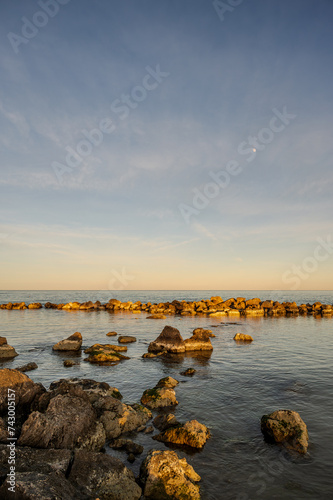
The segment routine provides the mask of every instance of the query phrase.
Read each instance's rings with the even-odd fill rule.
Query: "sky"
[[[332,196],[333,178],[333,99],[332,94],[333,4],[332,0],[229,0],[223,1],[197,0],[94,0],[19,0],[1,2],[0,87],[0,229],[1,289],[74,290],[167,289],[332,290],[333,262]]]

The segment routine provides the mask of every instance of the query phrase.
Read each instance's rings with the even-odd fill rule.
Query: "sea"
[[[6,337],[9,344],[14,346],[19,355],[11,361],[0,363],[0,367],[14,368],[35,361],[39,368],[26,374],[34,380],[48,387],[51,382],[63,378],[78,377],[104,381],[119,389],[125,403],[139,402],[144,390],[155,386],[160,378],[170,375],[180,382],[176,389],[176,396],[179,403],[174,412],[180,422],[195,419],[209,427],[212,436],[201,451],[176,449],[180,457],[185,457],[202,479],[200,483],[201,498],[209,500],[301,500],[332,500],[333,494],[333,318],[316,316],[220,318],[168,316],[166,320],[146,320],[147,314],[123,312],[43,310],[0,310],[0,336]],[[17,302],[65,303],[71,301],[100,300],[103,304],[112,299],[159,303],[176,299],[192,301],[219,295],[224,299],[241,297],[294,302],[298,304],[320,302],[333,305],[333,291],[202,290],[146,291],[118,290],[114,291],[0,291],[0,303]],[[292,454],[277,445],[266,443],[260,429],[260,417],[279,409],[290,409],[298,412],[308,427],[309,437],[308,453],[304,456]],[[157,337],[165,325],[177,327],[184,338],[190,337],[194,327],[210,328],[216,336],[212,341],[214,349],[210,354],[188,353],[179,359],[142,359],[150,342]],[[115,343],[116,337],[106,337],[106,333],[113,330],[122,335],[134,335],[138,341],[127,346],[130,359],[115,366],[95,366],[84,361],[84,352],[76,355],[52,352],[52,345],[77,331],[83,335],[83,349],[97,343]],[[141,461],[150,449],[166,449],[166,445],[152,439],[152,434],[133,434],[132,439],[144,446],[144,453],[132,464],[126,461],[126,454],[107,448],[107,452],[121,459],[138,476]],[[254,340],[251,344],[238,345],[233,339],[236,333],[250,334]],[[191,379],[179,374],[190,366],[197,371]],[[63,367],[63,361],[68,358],[76,360],[78,364],[70,368]]]

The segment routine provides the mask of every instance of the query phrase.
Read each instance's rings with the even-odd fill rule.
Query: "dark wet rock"
[[[65,394],[69,392],[75,395],[82,396],[82,392],[89,400],[93,404],[100,399],[103,400],[104,397],[110,396],[119,400],[122,399],[122,396],[118,389],[109,385],[108,383],[104,382],[98,382],[94,380],[90,379],[83,379],[75,377],[76,378],[65,379],[61,379],[58,381],[53,382],[50,386],[50,393],[55,395],[60,394]],[[76,387],[80,393],[70,392],[73,390],[74,392]]]
[[[153,425],[159,430],[162,432],[166,430],[171,427],[179,426],[180,424],[177,420],[174,414],[170,413],[170,414],[156,416],[153,421]]]
[[[190,367],[191,368],[189,368],[182,372],[180,374],[184,376],[193,376],[196,371],[195,369]]]
[[[137,341],[136,337],[132,336],[119,336],[118,338],[118,342],[121,343],[132,343]]]
[[[97,414],[90,402],[88,397],[80,387],[65,387],[64,383],[62,387],[58,388],[58,394],[57,390],[42,396],[38,403],[40,407],[47,404],[47,408],[44,413],[37,411],[32,412],[24,423],[18,443],[19,445],[43,448],[51,448],[66,449],[82,448],[100,450],[104,445],[106,437],[103,425],[97,421]],[[48,404],[47,403],[48,396],[50,398]]]
[[[247,334],[238,333],[234,336],[234,340],[240,342],[252,342],[253,340],[252,336],[251,336]]]
[[[296,451],[302,454],[307,453],[308,443],[308,433],[306,425],[297,412],[289,410],[278,410],[268,415],[264,415],[261,419],[261,429],[265,437],[269,440],[281,444],[288,449]]]
[[[25,372],[34,370],[38,368],[38,366],[35,362],[31,362],[27,364],[20,367],[17,367],[16,370],[21,372]]]
[[[127,458],[128,462],[133,463],[135,462],[136,458],[134,454],[132,453],[130,453]]]
[[[117,332],[113,331],[109,332],[105,335],[108,336],[117,336],[118,335]]]
[[[82,337],[81,333],[77,332],[72,335],[66,339],[59,342],[53,346],[53,350],[56,351],[76,351],[80,350],[82,343]]]
[[[81,450],[76,452],[73,465],[69,477],[69,481],[83,494],[92,499],[98,498],[101,500],[139,500],[142,493],[141,489],[135,481],[134,474],[119,460],[106,454],[90,452]]]
[[[8,443],[7,439],[9,436],[6,423],[4,419],[0,418],[0,443],[4,442],[7,443]],[[0,475],[1,477],[1,473]]]
[[[151,409],[155,409],[165,407],[173,406],[178,404],[176,397],[175,391],[171,388],[165,387],[156,387],[152,389],[145,390],[141,398],[141,403]]]
[[[157,337],[155,341],[151,342],[147,351],[155,353],[159,352],[164,351],[172,353],[178,353],[185,352],[185,343],[178,329],[174,328],[170,326],[165,326],[161,334]]]
[[[63,364],[65,368],[66,367],[72,367],[77,364],[75,361],[71,360],[64,360]]]
[[[5,369],[0,370],[0,415],[6,421],[8,414],[8,393],[12,398],[15,393],[16,431],[19,433],[21,425],[30,412],[33,406],[45,392],[46,390],[41,384],[33,382],[27,375],[19,371],[5,368]]]
[[[201,481],[200,476],[194,471],[193,467],[188,464],[185,458],[180,459],[175,451],[169,451],[151,450],[141,466],[140,471],[140,481],[143,486],[144,499],[155,500],[200,500],[199,486],[194,483]]]
[[[149,426],[144,430],[144,434],[150,434],[154,432],[154,430],[153,426]]]
[[[54,303],[48,302],[46,302],[44,306],[47,309],[57,309],[58,305]]]
[[[213,350],[213,347],[210,339],[210,335],[211,331],[207,332],[206,330],[201,329],[197,329],[196,333],[193,333],[192,337],[188,339],[185,339],[185,347],[186,351],[192,351]]]
[[[159,381],[156,386],[157,387],[163,387],[172,388],[176,387],[179,383],[177,380],[169,376],[168,376],[159,380]]]
[[[189,446],[195,448],[202,448],[210,436],[210,432],[206,426],[200,423],[196,420],[191,420],[182,425],[177,426],[173,426],[168,428],[160,434],[153,438],[159,441],[176,444]]]
[[[132,440],[128,439],[120,438],[115,440],[111,443],[109,445],[111,448],[116,449],[124,450],[129,454],[131,453],[135,455],[141,455],[144,449],[142,445],[135,443]]]
[[[15,350],[14,347],[10,346],[7,342],[7,339],[4,337],[0,337],[0,360],[1,358],[6,359],[10,359],[15,357],[19,355],[18,354]]]

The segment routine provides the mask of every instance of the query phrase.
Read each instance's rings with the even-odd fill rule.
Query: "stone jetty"
[[[296,302],[280,302],[272,300],[263,300],[259,298],[248,298],[243,297],[231,298],[224,300],[219,296],[214,296],[209,299],[204,299],[197,301],[174,300],[170,302],[153,303],[151,302],[143,303],[139,301],[134,302],[130,301],[123,302],[117,299],[111,299],[103,305],[100,301],[74,302],[56,304],[50,302],[46,302],[43,307],[41,303],[26,304],[25,302],[0,304],[0,309],[13,310],[27,310],[32,313],[42,307],[49,309],[54,309],[68,311],[82,311],[86,312],[101,311],[107,311],[113,313],[123,312],[140,313],[147,313],[146,319],[164,319],[166,315],[218,317],[229,316],[235,318],[242,316],[250,317],[267,316],[275,317],[286,316],[309,315],[329,317],[333,317],[333,305],[319,302],[296,305]]]

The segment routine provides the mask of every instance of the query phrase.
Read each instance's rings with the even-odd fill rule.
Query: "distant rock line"
[[[145,303],[128,301],[124,302],[116,299],[110,299],[108,303],[103,304],[99,301],[94,302],[90,301],[81,303],[75,302],[56,304],[47,301],[44,306],[40,303],[36,303],[26,304],[26,302],[1,304],[0,309],[10,310],[41,309],[41,308],[73,311],[78,310],[91,312],[93,311],[124,312],[139,313],[143,312],[150,315],[149,319],[165,319],[166,315],[197,316],[219,317],[226,316],[233,317],[246,316],[285,316],[308,315],[332,317],[333,313],[333,306],[330,304],[326,305],[319,302],[297,305],[296,302],[279,302],[271,300],[262,300],[258,298],[253,298],[248,300],[244,297],[232,298],[225,300],[218,296],[214,296],[209,299],[204,299],[197,301],[174,300],[170,302],[153,303],[149,302]]]

